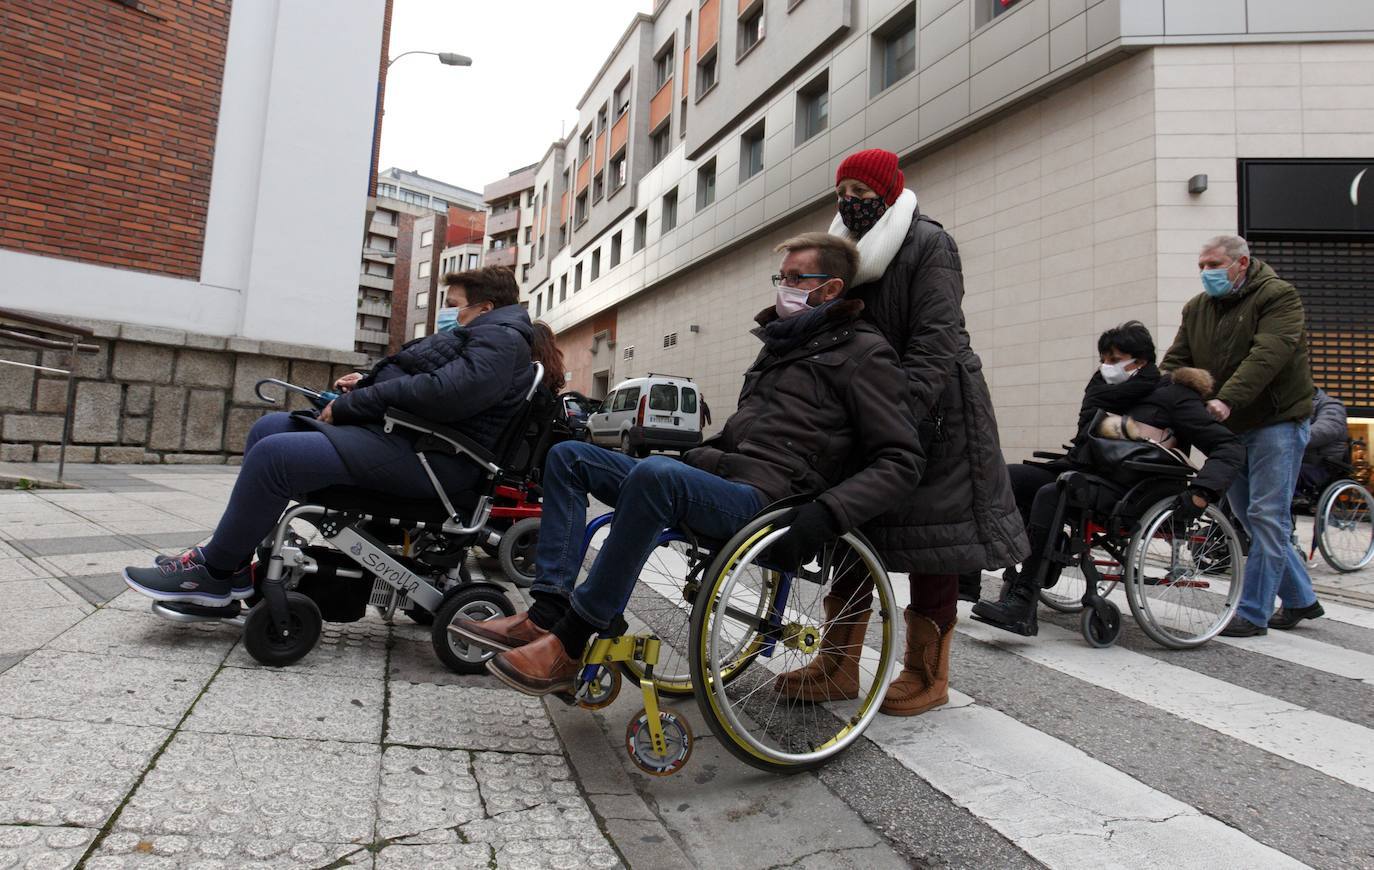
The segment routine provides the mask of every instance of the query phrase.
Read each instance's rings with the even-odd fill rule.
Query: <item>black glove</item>
[[[1194,497],[1209,501],[1206,495],[1200,489],[1189,487],[1176,498],[1172,507],[1172,519],[1177,522],[1186,524],[1194,521],[1201,517],[1207,506],[1199,507],[1194,501]]]
[[[829,509],[819,502],[811,502],[798,508],[785,534],[772,544],[769,550],[770,560],[785,569],[790,569],[809,562],[818,554],[823,544],[839,535],[840,528]]]

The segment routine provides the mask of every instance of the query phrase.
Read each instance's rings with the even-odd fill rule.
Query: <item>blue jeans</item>
[[[1277,595],[1285,608],[1301,608],[1311,605],[1316,599],[1305,565],[1291,542],[1291,501],[1310,432],[1309,422],[1280,423],[1249,431],[1240,436],[1246,448],[1246,464],[1228,491],[1229,503],[1252,540],[1237,614],[1255,625],[1266,626]]]
[[[605,628],[624,611],[640,572],[665,528],[685,527],[702,536],[725,539],[745,525],[765,504],[762,494],[750,485],[735,483],[667,457],[656,456],[639,460],[582,442],[563,442],[551,448],[545,461],[543,507],[536,557],[536,579],[530,591],[569,599],[573,612],[597,628]],[[574,589],[580,568],[589,494],[617,509],[609,534],[583,583]]]
[[[303,431],[296,428],[287,412],[266,414],[254,424],[246,440],[244,460],[226,508],[211,540],[204,548],[206,562],[217,569],[231,570],[247,563],[258,545],[275,526],[291,499],[327,486],[354,483],[352,476],[326,435],[317,431]]]

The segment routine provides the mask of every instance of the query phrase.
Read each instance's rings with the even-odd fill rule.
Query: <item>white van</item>
[[[699,445],[702,439],[703,404],[697,387],[690,378],[651,373],[645,377],[630,379],[617,384],[604,401],[601,410],[588,418],[588,439],[595,444],[618,448],[627,455],[643,457],[653,450],[676,450],[682,452]]]

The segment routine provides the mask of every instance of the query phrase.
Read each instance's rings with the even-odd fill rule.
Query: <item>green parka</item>
[[[1217,299],[1201,293],[1185,304],[1180,328],[1160,367],[1166,371],[1191,366],[1208,371],[1220,386],[1216,396],[1233,410],[1225,425],[1237,434],[1281,422],[1308,419],[1312,410],[1313,387],[1304,332],[1305,322],[1303,305],[1295,287],[1278,277],[1270,266],[1252,257],[1244,285],[1237,291]]]

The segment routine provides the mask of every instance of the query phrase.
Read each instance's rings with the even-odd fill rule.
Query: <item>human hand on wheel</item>
[[[1185,524],[1193,522],[1202,516],[1208,504],[1207,498],[1193,488],[1189,488],[1177,497],[1171,507],[1173,512],[1172,516],[1174,521]]]
[[[816,557],[824,543],[838,536],[840,529],[829,509],[819,502],[812,502],[798,508],[785,534],[772,544],[769,550],[770,560],[785,568],[792,568],[809,562]]]

